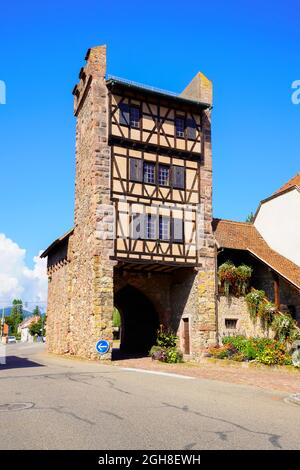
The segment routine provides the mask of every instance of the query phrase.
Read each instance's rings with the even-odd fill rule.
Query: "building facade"
[[[113,340],[112,318],[114,305],[120,310],[122,324],[121,347],[126,352],[147,352],[155,341],[157,330],[161,324],[178,334],[182,351],[188,355],[197,357],[205,347],[216,342],[216,261],[214,239],[212,228],[212,169],[211,124],[212,83],[200,72],[179,96],[113,77],[106,77],[106,46],[100,46],[88,50],[86,64],[80,71],[79,82],[74,89],[74,113],[76,117],[76,174],[74,228],[55,241],[42,255],[48,257],[49,284],[47,322],[47,342],[49,351],[61,354],[71,354],[91,358],[96,356],[95,345],[99,339]]]
[[[300,173],[299,173],[271,196],[261,202],[256,214],[254,224],[257,229],[272,248],[299,266],[300,266],[300,219],[299,215],[300,211]]]

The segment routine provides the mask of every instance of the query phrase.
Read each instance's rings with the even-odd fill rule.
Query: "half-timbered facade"
[[[215,341],[215,255],[211,222],[212,167],[211,156],[210,122],[212,99],[212,84],[204,75],[199,73],[181,94],[174,94],[106,75],[106,47],[102,46],[88,50],[85,67],[81,69],[78,83],[74,89],[74,111],[77,118],[76,153],[75,225],[73,230],[52,244],[43,254],[48,257],[49,282],[48,343],[51,351],[94,357],[94,343],[98,338],[112,339],[112,312],[115,305],[120,310],[122,321],[121,347],[129,352],[147,351],[155,339],[155,331],[161,323],[178,333],[183,353],[197,355],[202,348]],[[64,285],[63,300],[57,291]]]

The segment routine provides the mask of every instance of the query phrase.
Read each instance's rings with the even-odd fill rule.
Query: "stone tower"
[[[216,328],[215,301],[215,253],[212,229],[212,174],[211,125],[212,83],[200,72],[179,96],[106,75],[106,45],[88,49],[85,66],[80,70],[79,82],[74,89],[74,113],[76,117],[76,172],[74,228],[64,236],[56,240],[42,255],[48,257],[49,286],[47,343],[50,351],[93,358],[97,356],[95,345],[99,338],[113,340],[112,315],[114,306],[118,306],[122,319],[121,346],[132,351],[146,349],[153,343],[157,326],[161,324],[176,331],[180,338],[180,345],[186,355],[197,356],[204,347],[215,342]]]

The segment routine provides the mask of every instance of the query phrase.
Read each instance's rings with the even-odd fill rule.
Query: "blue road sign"
[[[110,347],[110,345],[108,341],[104,340],[99,340],[96,344],[96,349],[99,354],[105,354],[109,351]]]

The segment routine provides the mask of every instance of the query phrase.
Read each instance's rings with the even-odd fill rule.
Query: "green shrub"
[[[266,347],[263,351],[258,354],[257,358],[257,362],[267,365],[287,365],[292,363],[291,356],[287,352],[285,346],[282,344],[275,343],[272,345]]]
[[[183,355],[181,351],[177,349],[178,337],[174,333],[169,330],[164,330],[163,326],[161,326],[157,334],[157,344],[152,347],[149,354],[153,359],[158,360],[162,362],[172,363],[176,363],[183,362]]]
[[[231,359],[238,360],[255,360],[260,363],[268,365],[277,365],[291,364],[291,356],[288,354],[286,345],[282,342],[267,338],[247,338],[243,336],[229,337],[231,336],[222,338],[225,349],[225,347],[230,349],[230,345],[238,351],[236,354],[232,355]],[[229,357],[228,353],[226,357]]]
[[[247,304],[250,316],[253,320],[257,317],[261,303],[265,297],[265,293],[263,290],[259,290],[253,289],[251,292],[246,295],[245,300]]]
[[[291,331],[290,335],[290,339],[291,341],[295,341],[300,340],[300,330],[299,328],[295,328]]]
[[[238,336],[234,337],[224,337],[222,340],[223,344],[230,345],[236,349],[239,353],[243,354],[246,360],[251,360],[255,359],[256,355],[256,350],[255,343],[251,340],[253,339],[248,339],[243,336]]]
[[[236,274],[237,278],[236,282],[239,296],[240,295],[246,295],[247,291],[249,288],[249,284],[252,274],[253,270],[252,267],[242,264],[236,268]]]
[[[119,310],[115,307],[114,306],[113,315],[113,327],[119,327],[120,329],[121,325],[121,318]]]
[[[178,339],[176,335],[171,331],[170,330],[166,330],[161,326],[159,332],[158,330],[157,339],[157,345],[163,348],[172,348],[176,347]]]
[[[165,362],[172,363],[179,363],[183,362],[183,355],[181,351],[175,348],[170,348],[166,350],[167,357],[167,361]]]
[[[228,297],[231,292],[234,295],[246,295],[247,290],[248,290],[251,277],[253,270],[250,266],[243,264],[237,267],[229,260],[224,263],[218,268],[218,275],[219,283],[220,287],[224,290],[224,294]]]
[[[262,301],[258,307],[258,314],[262,320],[265,326],[270,326],[273,320],[274,316],[277,311],[277,309],[274,303],[267,301],[269,302]]]
[[[237,280],[237,276],[236,269],[235,265],[230,261],[228,261],[219,266],[218,273],[218,274],[220,285],[223,286],[225,295],[228,297],[230,292],[230,290],[235,284]]]
[[[222,346],[218,346],[209,348],[208,353],[213,357],[219,359],[231,358],[233,355],[237,353],[237,349],[231,344],[229,343]]]
[[[295,325],[296,327],[295,322],[292,317],[288,314],[276,315],[272,323],[272,329],[274,330],[275,334],[275,338],[281,341],[285,341],[286,340],[292,335],[293,335],[296,330]]]
[[[153,345],[150,350],[149,353],[150,357],[151,356],[157,352],[162,350],[163,349],[159,346],[155,345]]]
[[[244,362],[246,359],[245,355],[241,352],[236,352],[238,353],[233,354],[231,358],[229,358],[237,362]]]
[[[162,362],[167,362],[167,354],[165,349],[159,346],[155,345],[153,345],[149,353],[150,357],[154,360],[158,360]]]

